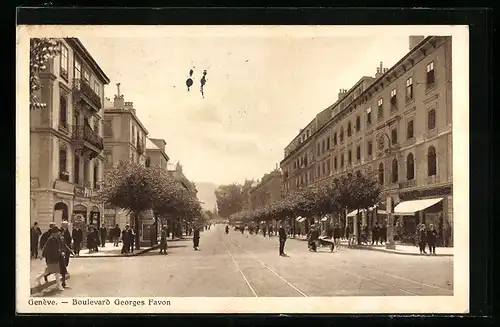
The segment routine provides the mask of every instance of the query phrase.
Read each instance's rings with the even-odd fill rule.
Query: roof
[[[110,79],[103,71],[82,43],[78,38],[65,38],[65,41],[72,46],[74,50],[78,51],[83,57],[84,60],[88,63],[104,84],[108,84],[110,83]]]
[[[162,150],[156,146],[149,138],[146,138],[146,149],[147,149]]]

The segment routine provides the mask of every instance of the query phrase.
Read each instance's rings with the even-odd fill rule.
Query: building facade
[[[156,139],[148,138],[146,141],[146,164],[145,162],[146,167],[155,166],[160,168],[166,172],[168,172],[168,168],[169,158],[165,151],[166,141],[163,139]]]
[[[104,147],[102,133],[104,88],[110,81],[91,55],[77,37],[60,39],[60,54],[51,60],[46,71],[40,73],[41,91],[41,100],[48,105],[43,109],[30,111],[30,170],[31,220],[39,223],[42,230],[47,229],[50,222],[60,223],[64,219],[71,223],[100,224],[103,207],[102,201],[95,194],[103,178],[103,151]]]
[[[250,198],[251,208],[254,210],[260,207],[264,207],[272,203],[281,199],[281,171],[277,169],[264,175],[259,183],[251,188],[250,192]]]
[[[406,201],[425,199],[443,199],[434,206],[422,209],[423,215],[401,217],[405,224],[414,225],[419,222],[434,223],[439,229],[453,226],[453,201],[452,190],[453,180],[452,157],[452,93],[451,36],[411,36],[410,41],[410,51],[391,68],[378,67],[375,78],[364,77],[350,90],[341,90],[338,101],[328,109],[332,116],[325,124],[318,124],[316,120],[306,126],[285,150],[285,157],[281,164],[284,175],[282,186],[285,192],[310,185],[327,183],[340,174],[359,171],[377,180],[383,189],[383,197],[392,200],[393,206]],[[364,214],[362,224],[370,224]]]
[[[118,82],[117,87],[117,92],[112,103],[109,99],[106,99],[105,104],[103,124],[104,148],[103,154],[104,158],[104,174],[113,169],[121,162],[130,162],[145,165],[146,161],[146,143],[148,132],[137,116],[132,102],[124,102],[124,95],[120,93],[120,85]],[[127,224],[131,223],[129,215],[123,210],[106,206],[104,214],[106,226],[110,227],[118,224],[122,228]]]
[[[198,192],[196,188],[195,183],[192,182],[184,175],[182,165],[178,161],[174,169],[168,169],[168,171],[175,180],[182,185],[185,190],[191,195],[196,198],[197,196],[197,192]]]

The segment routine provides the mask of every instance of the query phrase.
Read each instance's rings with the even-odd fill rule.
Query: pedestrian
[[[67,272],[67,268],[69,265],[69,261],[70,253],[73,253],[72,249],[71,251],[72,245],[72,238],[70,233],[68,229],[69,229],[69,225],[68,221],[63,221],[61,224],[61,234],[62,240],[64,243],[63,249],[65,254],[64,259],[64,266],[66,267],[65,271],[64,276],[68,274]]]
[[[41,279],[44,278],[47,283],[47,278],[51,273],[55,274],[57,289],[61,291],[64,289],[61,283],[60,262],[60,258],[62,251],[62,246],[63,244],[59,235],[61,230],[53,224],[49,232],[49,236],[43,246],[42,251],[42,255],[46,261],[46,266],[44,272],[38,276],[35,280],[36,284],[41,286]]]
[[[349,227],[350,226],[346,225],[344,231],[344,236],[346,240],[349,240],[349,236],[350,232]]]
[[[382,226],[379,231],[379,233],[380,243],[385,245],[387,242],[387,223],[384,222]]]
[[[200,231],[198,227],[196,226],[193,233],[193,247],[195,251],[198,251],[200,236]]]
[[[79,225],[77,225],[73,228],[72,232],[73,246],[73,253],[74,251],[75,255],[79,255],[81,247],[81,243],[83,239],[83,231],[81,230]]]
[[[107,228],[103,225],[102,224],[99,230],[100,234],[101,247],[105,247],[106,240],[107,234]]]
[[[131,238],[130,235],[130,226],[128,225],[126,225],[124,230],[122,232],[122,247],[121,254],[128,254],[130,251]]]
[[[287,237],[285,229],[282,223],[280,223],[278,231],[279,239],[279,255],[282,256],[286,256],[286,254],[284,252],[285,244]]]
[[[426,234],[428,246],[429,248],[429,254],[431,254],[435,255],[436,243],[436,239],[437,241],[438,234],[433,224],[429,224],[429,229]]]
[[[56,226],[57,225],[53,222],[51,222],[50,224],[49,222],[49,226],[48,230],[41,235],[39,243],[40,249],[44,249],[43,248],[46,243],[52,232],[52,228]],[[43,252],[42,255],[40,258],[41,260],[43,257]]]
[[[87,231],[86,240],[86,244],[89,251],[88,254],[91,254],[94,250],[95,246],[94,245],[94,235],[92,226],[88,226]]]
[[[379,234],[380,229],[377,221],[374,226],[372,228],[372,240],[371,245],[374,245],[375,242],[377,246],[379,242]]]
[[[266,236],[267,230],[265,225],[262,229],[263,235],[265,238]]]
[[[94,250],[95,252],[99,252],[99,250],[98,248],[101,242],[100,243],[100,238],[99,231],[97,227],[93,226],[93,230],[94,246]]]
[[[418,245],[420,250],[420,254],[427,254],[425,249],[426,243],[426,231],[425,224],[420,224],[418,229],[417,234]]]
[[[160,240],[160,254],[167,254],[167,227],[165,226],[163,226],[161,231]]]
[[[133,255],[135,244],[136,246],[136,232],[135,227],[130,229],[129,228],[128,234],[129,232],[130,242],[130,253],[132,253]]]
[[[37,259],[38,257],[39,238],[42,234],[37,222],[34,222],[34,223],[30,230],[30,248],[31,258],[33,259]]]
[[[117,223],[112,231],[112,235],[113,239],[114,247],[118,247],[119,245],[119,241],[121,233],[121,231],[119,227],[119,223],[118,225]]]
[[[229,226],[226,225],[225,229],[225,233],[228,234],[229,232]]]

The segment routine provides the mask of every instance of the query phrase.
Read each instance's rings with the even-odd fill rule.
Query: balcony
[[[415,187],[416,185],[416,180],[414,179],[410,180],[409,180],[402,182],[399,183],[399,189],[403,189]]]
[[[84,79],[74,79],[73,86],[73,95],[75,98],[75,102],[83,103],[97,112],[102,108],[102,102],[100,97]]]
[[[74,144],[79,151],[83,155],[88,154],[90,159],[97,157],[104,149],[103,138],[96,133],[88,124],[84,124],[84,126],[73,126],[72,131],[72,139]]]
[[[138,140],[136,143],[137,154],[138,153],[140,155],[144,154],[145,150],[144,152],[144,146],[142,142]]]

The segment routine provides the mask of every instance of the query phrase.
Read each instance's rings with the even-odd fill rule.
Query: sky
[[[337,100],[339,89],[349,89],[363,76],[373,76],[381,60],[388,69],[408,52],[408,36],[385,34],[355,37],[286,35],[226,35],[205,33],[201,35],[173,35],[169,37],[126,36],[116,37],[80,37],[81,41],[112,82],[105,89],[106,96],[112,99],[116,93],[116,83],[121,83],[120,90],[126,101],[132,101],[139,118],[149,131],[149,137],[166,139],[166,151],[173,163],[180,161],[186,176],[194,182],[210,182],[216,184],[241,183],[246,179],[258,179],[276,167],[283,158],[284,149],[303,127],[307,125],[317,114]],[[200,79],[205,68],[208,72],[204,99],[199,90]],[[189,93],[185,84],[189,71],[194,66],[194,84]]]

